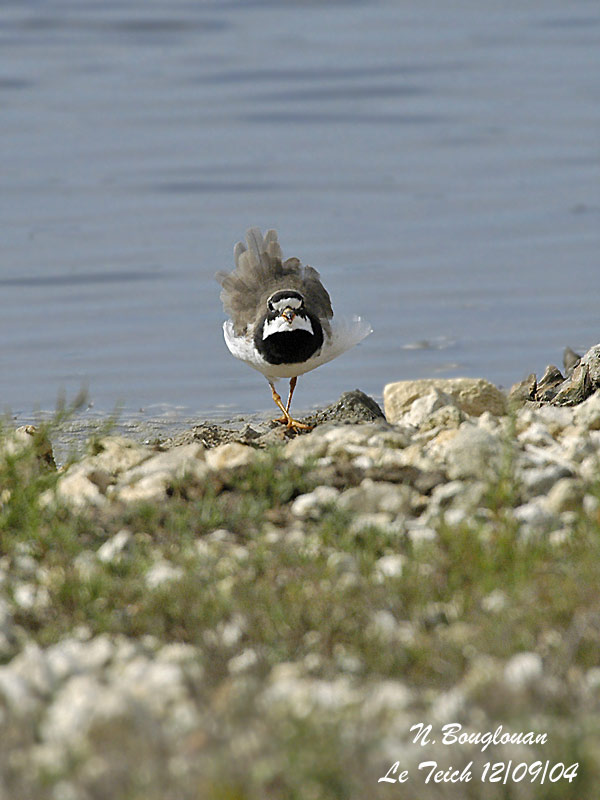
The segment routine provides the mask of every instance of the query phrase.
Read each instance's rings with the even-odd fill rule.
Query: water
[[[564,345],[584,349],[600,340],[598,313],[600,222],[600,7],[589,0],[487,3],[465,0],[454,3],[347,2],[128,0],[113,2],[4,2],[0,7],[0,248],[1,404],[23,418],[37,408],[52,408],[61,390],[72,396],[86,384],[95,410],[152,413],[165,409],[206,416],[271,409],[270,393],[262,376],[230,357],[221,337],[222,313],[214,271],[232,266],[232,247],[250,225],[278,228],[285,253],[318,267],[338,312],[360,314],[371,321],[376,332],[353,351],[299,380],[294,407],[304,409],[331,401],[355,386],[379,397],[387,381],[428,376],[480,375],[505,386],[560,359]]]

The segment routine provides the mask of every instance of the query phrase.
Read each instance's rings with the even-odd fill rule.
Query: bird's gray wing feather
[[[296,257],[282,261],[282,253],[275,230],[268,230],[263,238],[260,228],[250,228],[246,234],[246,244],[238,242],[234,249],[235,270],[230,273],[218,272],[216,276],[222,286],[221,297],[225,311],[231,318],[236,336],[244,334],[266,310],[267,300],[273,292],[283,289],[295,289],[303,294],[307,309],[320,318],[326,333],[330,333],[329,321],[333,315],[329,294],[321,283],[319,273],[314,268],[302,265]]]

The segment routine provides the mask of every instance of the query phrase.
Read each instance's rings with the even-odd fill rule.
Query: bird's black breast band
[[[254,340],[255,347],[267,362],[274,365],[302,363],[308,360],[319,351],[323,343],[323,332],[321,324],[313,315],[308,314],[314,333],[301,329],[274,333],[263,339],[262,332],[264,325],[264,320],[258,325]]]

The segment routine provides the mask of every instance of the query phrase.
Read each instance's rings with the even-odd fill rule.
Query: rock
[[[402,535],[404,526],[403,520],[394,519],[392,514],[385,512],[365,512],[354,515],[350,524],[349,531],[352,535],[357,535],[371,528],[379,529],[390,535]]]
[[[171,486],[176,482],[188,477],[201,481],[208,473],[209,468],[204,459],[204,448],[198,443],[191,443],[154,455],[147,460],[122,474],[117,485],[110,488],[108,495],[125,502],[150,501],[163,499]]]
[[[589,375],[592,385],[594,391],[600,387],[600,344],[596,344],[587,351],[581,359],[580,363],[586,365],[589,371]]]
[[[441,432],[448,435],[440,435],[434,441],[429,451],[431,455],[441,457],[445,463],[450,480],[458,480],[470,478],[483,479],[490,479],[497,475],[501,465],[504,448],[503,442],[496,436],[466,421],[456,432]]]
[[[504,679],[506,683],[510,688],[518,690],[526,688],[530,685],[539,681],[543,674],[543,663],[540,655],[532,652],[524,652],[513,656],[506,664],[504,670]]]
[[[455,406],[454,398],[434,387],[426,394],[416,398],[412,403],[409,409],[404,415],[402,419],[403,423],[416,427],[420,427],[429,420],[434,411],[436,411],[446,406]]]
[[[402,575],[403,568],[406,561],[406,557],[400,554],[392,554],[381,557],[375,562],[375,570],[378,575],[383,578],[396,578]]]
[[[134,545],[133,534],[124,528],[117,533],[101,545],[96,554],[97,558],[103,563],[110,563],[114,564],[119,563],[124,560],[127,555],[131,555]]]
[[[8,603],[5,598],[0,596],[0,658],[3,662],[13,655],[16,647],[16,632],[14,620]]]
[[[301,519],[317,519],[325,506],[335,503],[339,495],[339,490],[331,486],[318,486],[316,489],[309,493],[298,496],[293,502],[290,510],[293,515]]]
[[[152,449],[121,436],[108,436],[97,440],[92,440],[88,446],[88,457],[83,463],[88,463],[101,470],[113,475],[124,472],[154,455]]]
[[[532,531],[536,532],[551,529],[560,525],[560,519],[545,506],[544,498],[538,498],[515,508],[513,513],[516,520],[523,525],[525,529],[525,533]]]
[[[571,375],[574,369],[579,363],[581,359],[581,356],[574,352],[571,348],[567,346],[563,353],[563,363],[565,375],[568,377]]]
[[[174,565],[167,560],[161,559],[151,566],[146,573],[145,580],[146,586],[150,589],[155,589],[164,584],[182,578],[184,573],[182,568]]]
[[[107,634],[102,634],[87,641],[71,638],[64,639],[49,648],[46,652],[46,662],[55,680],[60,684],[73,675],[100,670],[110,662],[114,654],[114,646]]]
[[[206,463],[209,468],[214,471],[225,469],[233,469],[246,466],[256,460],[257,455],[257,451],[252,447],[238,443],[231,443],[221,445],[206,452]]]
[[[318,425],[329,422],[356,424],[362,422],[369,422],[386,419],[383,412],[375,400],[358,389],[344,393],[338,401],[325,409],[307,417],[306,420],[309,424]]]
[[[371,513],[384,512],[394,516],[404,513],[410,513],[412,504],[415,499],[415,492],[411,487],[392,483],[376,482],[366,477],[359,486],[350,488],[343,492],[337,500],[338,507],[345,510],[358,513]]]
[[[535,373],[531,373],[528,377],[512,386],[509,392],[508,401],[511,406],[519,405],[527,401],[531,401],[535,399],[537,390],[537,381]]]
[[[564,380],[564,378],[559,369],[553,365],[548,365],[542,378],[538,383],[535,398],[540,401],[547,402],[553,399],[557,393],[559,387]]]
[[[553,398],[549,398],[558,405],[574,406],[580,403],[588,397],[593,392],[593,385],[590,376],[588,365],[581,361],[567,380],[562,383]]]
[[[573,420],[575,424],[586,430],[600,430],[600,391],[596,391],[573,410]]]
[[[567,477],[563,477],[552,485],[549,489],[545,502],[547,508],[552,512],[557,514],[567,511],[579,511],[583,508],[584,488],[580,481]]]
[[[523,445],[530,444],[541,447],[546,446],[550,447],[554,445],[554,439],[544,424],[540,422],[534,422],[518,435],[518,442]]]
[[[384,407],[387,421],[393,424],[401,420],[404,414],[408,411],[415,400],[428,394],[433,390],[437,390],[445,395],[452,397],[454,402],[464,413],[474,416],[478,416],[487,410],[496,415],[504,415],[507,409],[506,398],[500,390],[484,379],[460,378],[451,379],[423,379],[411,381],[404,381],[388,384],[384,387]]]
[[[100,490],[98,483],[90,480],[89,475],[96,472],[93,466],[85,462],[71,466],[67,471],[58,481],[56,489],[56,495],[58,499],[74,509],[80,509],[86,506],[102,506],[106,504],[107,498]]]
[[[569,479],[573,474],[572,470],[563,465],[555,464],[551,464],[546,466],[519,470],[519,481],[526,497],[531,498],[538,495],[544,495],[551,490],[556,483],[562,479]]]
[[[0,445],[0,457],[4,457],[4,455],[17,456],[28,451],[34,455],[39,465],[43,467],[55,469],[56,465],[54,459],[51,442],[45,429],[39,429],[32,424],[19,427],[3,436]]]
[[[554,402],[560,405],[575,405],[582,402],[600,387],[600,343],[589,349],[574,368],[571,375],[564,381],[555,397]]]

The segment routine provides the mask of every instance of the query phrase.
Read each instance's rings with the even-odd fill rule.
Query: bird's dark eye
[[[274,311],[274,307],[271,301],[269,299],[267,305],[268,305],[268,309],[271,313],[272,312]]]

